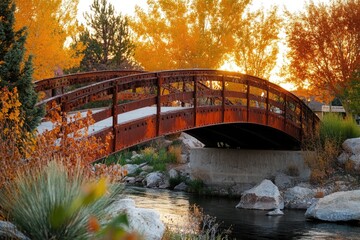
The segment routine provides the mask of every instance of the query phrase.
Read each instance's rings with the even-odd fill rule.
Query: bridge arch
[[[62,111],[68,112],[89,102],[105,98],[113,100],[111,105],[94,113],[93,118],[98,123],[111,118],[111,124],[93,133],[99,137],[104,137],[111,132],[114,136],[111,146],[111,152],[116,152],[129,147],[161,136],[184,131],[198,138],[209,146],[216,146],[220,145],[235,148],[259,148],[260,143],[264,149],[290,149],[299,148],[301,142],[306,134],[313,132],[319,120],[304,102],[291,93],[268,81],[253,76],[232,72],[202,69],[193,69],[189,70],[181,70],[154,72],[130,73],[123,76],[107,79],[62,94],[45,99],[37,104],[49,104],[54,101],[61,106]],[[94,76],[100,78],[104,72],[93,72]],[[130,120],[124,118],[130,114],[138,115]],[[235,138],[239,135],[246,140]],[[76,79],[76,75],[71,75],[72,79]],[[66,76],[60,79],[66,82]]]

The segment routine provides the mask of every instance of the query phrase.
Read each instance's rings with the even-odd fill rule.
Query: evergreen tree
[[[81,42],[85,48],[82,53],[84,56],[81,62],[81,70],[84,71],[96,70],[115,69],[133,69],[138,67],[132,59],[135,47],[131,39],[129,28],[128,19],[120,14],[116,14],[113,6],[106,0],[94,0],[90,8],[90,12],[85,14],[86,23],[88,27],[80,35],[78,42]]]
[[[24,61],[25,48],[24,46],[26,39],[25,27],[17,31],[14,30],[14,24],[15,22],[14,13],[16,9],[15,3],[11,0],[1,0],[0,3],[0,88],[5,86],[10,89],[17,88],[19,93],[19,98],[22,105],[21,108],[25,117],[26,129],[30,131],[35,129],[37,127],[44,112],[43,108],[39,107],[34,107],[38,99],[38,96],[34,89],[34,85],[32,81],[32,76],[33,70],[31,57]]]

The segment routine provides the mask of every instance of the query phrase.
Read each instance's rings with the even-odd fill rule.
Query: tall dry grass
[[[318,132],[310,136],[305,142],[303,148],[305,161],[311,170],[310,181],[315,184],[321,184],[333,173],[336,166],[336,159],[342,149],[342,144],[346,139],[358,137],[360,136],[360,129],[352,118],[344,118],[337,114],[326,114],[320,124]]]

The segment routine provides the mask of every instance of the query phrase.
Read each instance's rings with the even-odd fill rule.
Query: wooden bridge
[[[103,121],[110,121],[109,125],[97,130],[93,134],[99,137],[104,137],[110,132],[114,136],[109,154],[161,136],[184,131],[197,138],[208,147],[222,147],[252,149],[299,149],[302,141],[309,133],[313,133],[320,119],[309,109],[307,105],[293,94],[270,82],[253,76],[238,73],[215,70],[193,69],[191,70],[181,70],[154,72],[128,71],[105,71],[75,74],[71,75],[42,80],[35,83],[37,92],[44,91],[47,97],[37,104],[49,104],[54,101],[61,106],[62,111],[68,112],[94,101],[107,100],[111,104],[93,113],[95,125]],[[136,111],[138,117],[122,120],[126,114],[130,115]]]

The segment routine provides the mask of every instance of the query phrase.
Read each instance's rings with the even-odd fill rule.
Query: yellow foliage
[[[250,0],[230,1],[222,1],[218,0],[214,1],[194,0],[189,1],[183,0],[162,0],[156,1],[152,0],[148,0],[147,12],[137,7],[135,20],[130,24],[136,35],[135,39],[139,40],[136,44],[135,59],[147,70],[175,69],[184,68],[216,68],[220,63],[224,54],[231,48],[234,42],[233,35],[234,30],[242,24],[241,16]]]
[[[247,12],[246,16],[244,16],[245,24],[235,31],[236,38],[236,42],[233,53],[236,64],[243,69],[244,73],[262,78],[269,79],[272,71],[276,65],[277,55],[279,51],[279,35],[281,28],[281,19],[278,14],[276,7],[267,12],[263,9],[260,9],[254,12]]]
[[[141,151],[143,155],[150,156],[154,155],[155,153],[156,155],[156,149],[152,147],[147,147]]]
[[[36,141],[35,140],[32,133],[25,131],[23,127],[24,125],[24,118],[21,114],[20,108],[21,106],[17,89],[15,88],[11,91],[4,87],[5,88],[0,89],[0,151],[0,188],[7,180],[12,180],[15,176],[16,170],[22,167],[25,163],[24,159],[30,156],[31,153],[34,149]]]
[[[63,69],[72,67],[78,65],[81,59],[80,56],[75,57],[75,51],[66,46],[66,42],[68,38],[76,34],[77,29],[76,19],[78,0],[15,0],[17,10],[15,14],[16,23],[15,24],[16,30],[26,26],[28,34],[26,44],[27,54],[34,56],[33,62],[34,68],[34,78],[38,80],[51,77],[57,74]]]
[[[170,146],[168,150],[169,154],[174,156],[177,163],[181,163],[182,159],[181,152],[182,151],[181,146]]]

